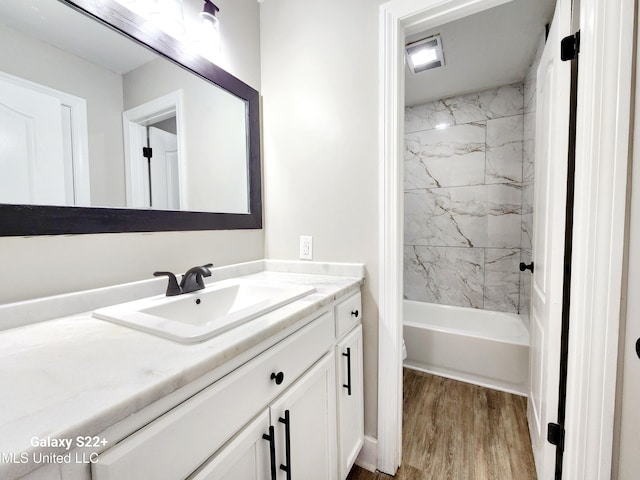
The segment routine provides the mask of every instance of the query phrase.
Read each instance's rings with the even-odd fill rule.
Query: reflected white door
[[[0,77],[0,172],[0,203],[60,205],[65,205],[67,195],[65,183],[65,174],[62,119],[63,112],[60,100],[52,96],[16,84]],[[73,191],[71,186],[71,198],[73,198]]]
[[[148,127],[149,144],[152,148],[153,154],[150,171],[151,177],[151,190],[152,208],[157,209],[180,209],[180,195],[178,165],[177,135],[154,127]]]
[[[530,373],[530,389],[528,401],[528,419],[538,479],[552,479],[555,463],[555,447],[547,442],[547,423],[557,421],[563,287],[564,240],[569,124],[570,62],[562,62],[560,58],[560,40],[570,34],[571,18],[571,0],[558,0],[550,33],[537,71],[537,99],[534,218],[533,259],[535,268],[532,279]]]
[[[637,407],[640,396],[640,360],[636,351],[636,343],[640,338],[640,297],[637,293],[640,282],[640,153],[636,146],[633,156],[631,194],[629,218],[628,257],[628,271],[626,299],[626,322],[620,326],[624,326],[624,335],[621,340],[622,358],[623,364],[618,363],[619,373],[620,404],[616,408],[616,415],[620,417],[619,450],[619,463],[617,467],[617,476],[611,475],[619,480],[630,480],[638,478],[640,470],[640,411]],[[637,139],[640,126],[637,122],[634,135]],[[640,99],[636,99],[636,110],[638,103]]]

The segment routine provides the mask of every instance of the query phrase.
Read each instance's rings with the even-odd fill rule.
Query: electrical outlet
[[[312,236],[300,236],[300,251],[299,258],[305,260],[312,260],[313,254],[313,249]]]

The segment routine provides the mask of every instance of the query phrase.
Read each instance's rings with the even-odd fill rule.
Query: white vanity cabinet
[[[279,399],[266,409],[229,443],[193,474],[187,480],[249,480],[304,479],[333,480],[337,478],[336,461],[336,440],[335,404],[333,400],[335,393],[334,356],[331,351],[282,395]]]
[[[336,306],[336,324],[338,340],[336,347],[336,366],[338,437],[338,466],[339,478],[345,479],[353,465],[362,447],[364,440],[363,372],[363,346],[361,318],[361,296],[359,292]]]
[[[355,329],[339,342],[336,348],[337,376],[337,388],[338,441],[339,453],[338,458],[339,478],[345,479],[353,465],[363,445],[364,439],[363,375],[362,344],[362,326],[358,325]]]
[[[271,480],[270,465],[271,454],[270,449],[270,443],[269,432],[273,431],[270,427],[269,409],[266,409],[237,435],[210,460],[200,467],[188,480]]]
[[[333,480],[337,479],[336,456],[336,428],[334,355],[331,351],[281,397],[271,408],[271,421],[276,433],[276,465],[282,465],[278,469],[276,478],[284,480]]]
[[[324,480],[345,479],[362,444],[363,433],[362,380],[362,338],[360,322],[360,292],[343,301],[339,300],[308,324],[101,454],[92,468],[92,480],[221,480]]]

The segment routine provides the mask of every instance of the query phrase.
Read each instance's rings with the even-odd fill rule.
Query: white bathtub
[[[404,366],[438,375],[520,395],[527,395],[528,382],[529,334],[521,315],[403,300],[404,313],[403,326],[407,355]]]

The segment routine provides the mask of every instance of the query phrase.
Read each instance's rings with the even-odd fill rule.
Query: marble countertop
[[[16,478],[39,466],[33,463],[33,453],[64,452],[59,446],[34,447],[31,439],[68,438],[98,435],[109,427],[254,348],[265,349],[280,340],[276,334],[304,326],[302,320],[344,295],[356,290],[363,282],[362,277],[324,275],[263,271],[241,277],[252,281],[310,285],[317,289],[311,294],[210,340],[194,344],[182,344],[94,318],[87,312],[0,331],[0,376],[3,387],[0,397],[0,454],[14,454],[30,460],[24,463],[0,457],[0,477],[4,479]]]

